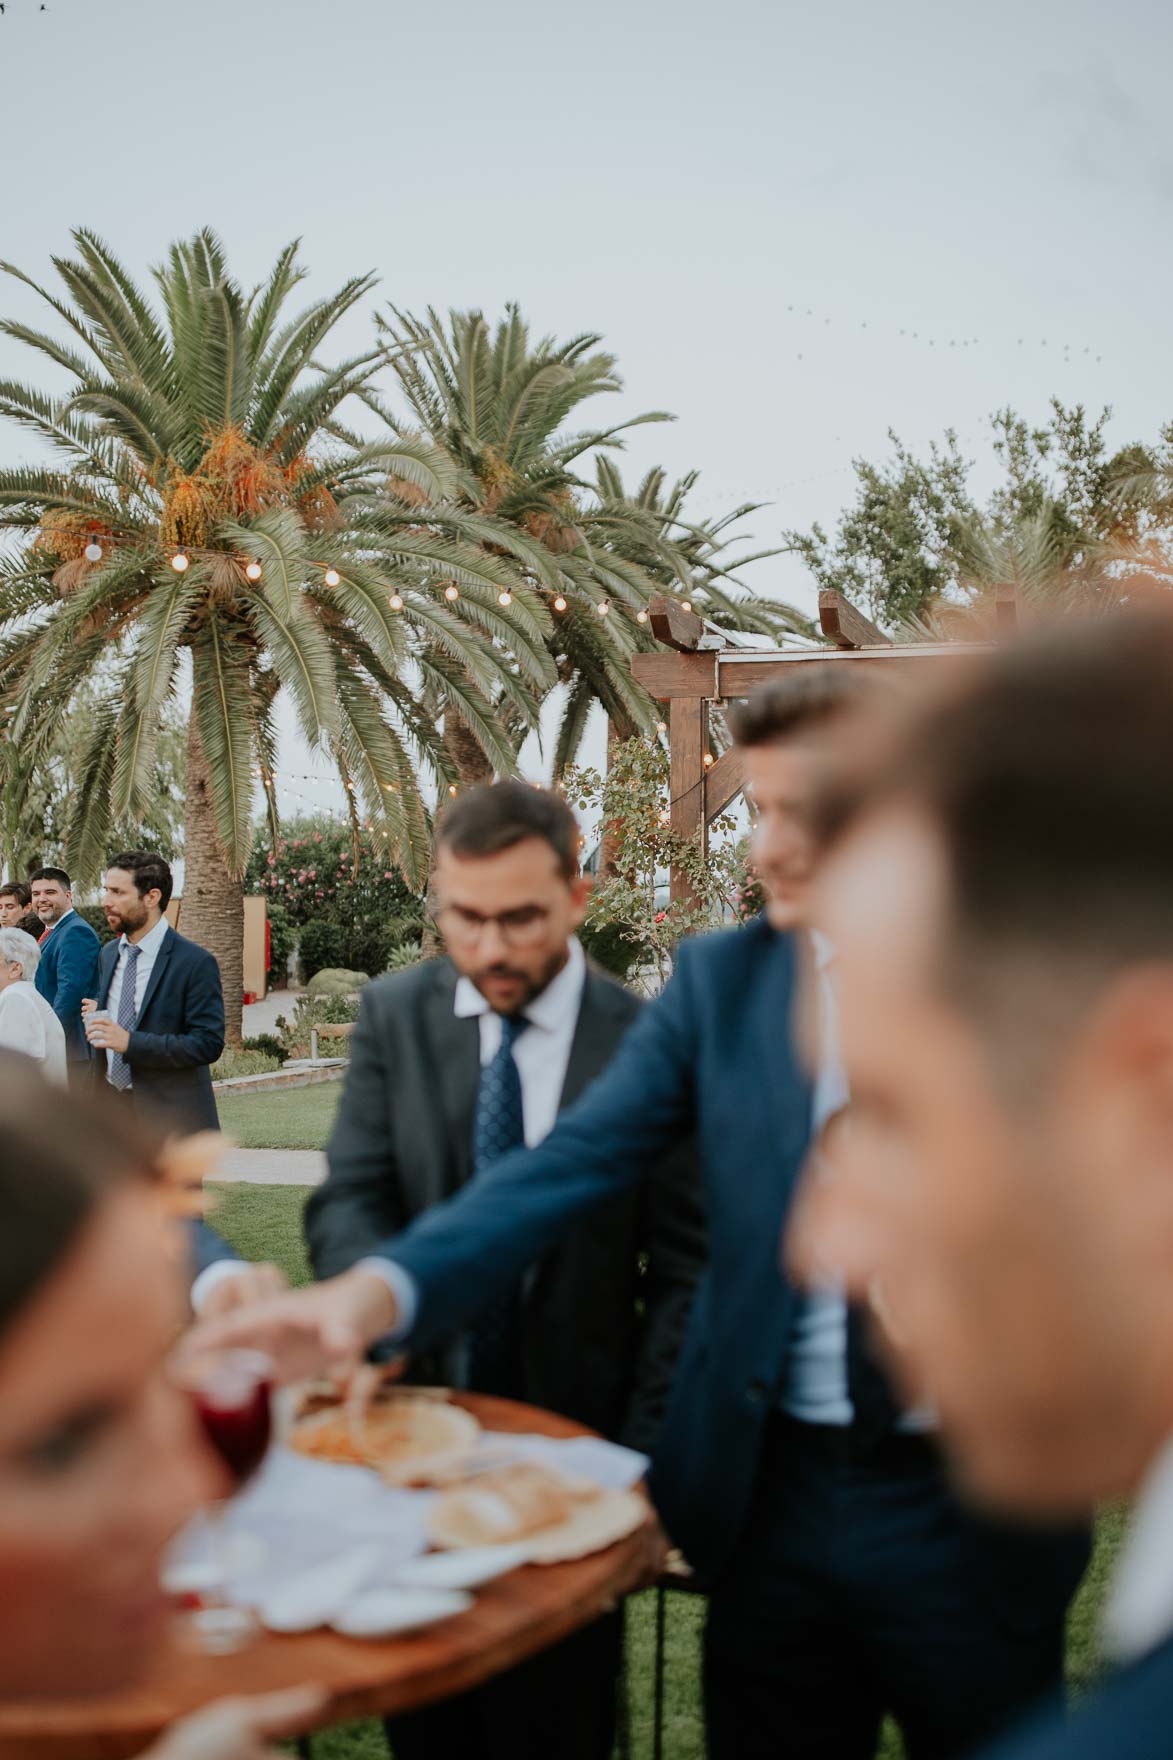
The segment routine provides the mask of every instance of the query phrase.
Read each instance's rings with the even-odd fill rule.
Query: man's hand
[[[310,1287],[239,1307],[217,1319],[199,1321],[190,1334],[192,1345],[203,1349],[254,1348],[266,1353],[275,1363],[278,1381],[283,1384],[329,1374],[343,1379],[358,1366],[370,1344],[397,1326],[397,1307],[387,1283],[375,1273],[357,1269]]]
[[[140,1760],[282,1760],[271,1742],[297,1736],[306,1731],[323,1711],[326,1696],[317,1687],[300,1687],[255,1697],[225,1699],[172,1726],[168,1733],[142,1755]]]
[[[95,998],[83,998],[80,1005],[80,1011],[83,1018],[93,1011],[98,1006]]]
[[[130,1036],[128,1030],[114,1021],[105,1019],[94,1021],[87,1020],[85,1029],[88,1042],[91,1046],[101,1050],[110,1050],[124,1055],[129,1045]]]
[[[242,1264],[216,1279],[198,1304],[198,1313],[200,1320],[209,1320],[225,1316],[241,1308],[254,1306],[283,1294],[288,1290],[288,1282],[280,1268],[272,1263]]]

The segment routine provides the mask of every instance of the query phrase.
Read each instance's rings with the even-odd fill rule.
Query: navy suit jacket
[[[131,1067],[135,1103],[154,1114],[161,1124],[186,1132],[220,1128],[209,1071],[224,1047],[225,1021],[220,972],[214,956],[169,928],[159,949],[125,1055]],[[117,939],[102,947],[96,1000],[105,1008],[121,947]],[[100,1080],[106,1077],[105,1052],[95,1059]]]
[[[1022,1731],[983,1753],[980,1760],[1167,1760],[1173,1749],[1173,1638],[1136,1663],[1126,1666],[1086,1700],[1079,1701],[1071,1712],[1060,1708],[1025,1726]]]
[[[748,1509],[766,1417],[779,1397],[796,1294],[784,1275],[780,1254],[783,1229],[810,1137],[812,1086],[795,1059],[790,1018],[795,994],[797,943],[760,920],[744,928],[685,942],[665,992],[641,1014],[605,1071],[535,1150],[508,1156],[379,1250],[413,1274],[421,1296],[411,1347],[426,1350],[490,1303],[584,1211],[634,1184],[661,1155],[695,1129],[711,1248],[685,1335],[653,1475],[652,1492],[667,1529],[703,1577],[716,1575],[732,1550]]]
[[[75,911],[49,930],[40,947],[40,960],[35,977],[35,988],[52,1006],[65,1031],[68,1059],[74,1062],[85,1062],[90,1054],[81,1021],[81,1000],[96,995],[100,945],[99,938],[91,926]]]
[[[237,1261],[239,1256],[223,1237],[201,1219],[195,1218],[189,1222],[189,1242],[193,1280],[214,1263],[228,1260]]]

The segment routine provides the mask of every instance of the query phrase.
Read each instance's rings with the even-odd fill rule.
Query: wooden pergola
[[[744,789],[743,757],[735,748],[716,756],[710,749],[710,712],[712,704],[744,698],[784,668],[814,663],[918,660],[957,652],[960,643],[895,644],[839,592],[823,589],[819,595],[819,623],[828,647],[760,650],[743,647],[676,602],[660,597],[649,604],[650,623],[663,651],[634,655],[631,665],[633,678],[655,699],[669,704],[670,790],[671,829],[681,837],[698,840],[707,855],[709,826]],[[1013,626],[1016,616],[1013,589],[998,590],[997,621],[1001,627]],[[671,874],[671,898],[684,900],[691,896],[687,875],[674,868]]]

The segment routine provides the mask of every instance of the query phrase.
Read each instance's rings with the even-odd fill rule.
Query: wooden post
[[[707,856],[707,825],[705,813],[705,776],[704,755],[708,748],[709,703],[700,697],[676,698],[672,705],[670,727],[670,799],[671,829],[676,836],[697,841],[702,854]],[[671,874],[670,895],[673,902],[693,903],[695,895],[688,876],[674,866]]]

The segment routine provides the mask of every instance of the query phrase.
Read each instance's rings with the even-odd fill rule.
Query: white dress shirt
[[[576,937],[569,940],[567,962],[549,985],[521,1011],[531,1026],[514,1042],[513,1053],[521,1085],[525,1144],[532,1148],[548,1135],[557,1118],[586,979],[585,956]],[[459,1018],[479,1018],[481,1069],[489,1065],[501,1046],[502,1021],[470,979],[461,976],[455,990],[454,1013]],[[390,1341],[404,1340],[410,1333],[418,1306],[418,1295],[414,1279],[395,1262],[378,1256],[362,1260],[355,1268],[375,1272],[387,1282],[395,1299],[399,1319]]]
[[[67,1080],[67,1055],[64,1028],[50,1004],[36,990],[32,983],[21,980],[5,987],[0,993],[0,1048],[14,1050],[42,1063],[44,1073],[49,1080],[64,1085]]]
[[[1169,1440],[1150,1472],[1137,1504],[1132,1528],[1113,1581],[1103,1620],[1103,1637],[1105,1650],[1119,1663],[1135,1662],[1173,1635],[1173,1439]]]
[[[150,976],[162,944],[170,927],[168,919],[163,915],[157,924],[137,942],[139,952],[135,975],[135,1018],[140,1013]],[[114,1021],[118,1021],[129,943],[125,933],[119,940],[119,956],[112,979],[105,1006]],[[110,1080],[115,1052],[107,1049],[107,1080]]]

